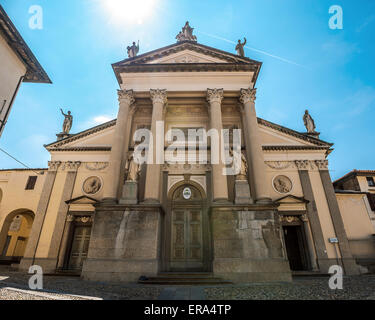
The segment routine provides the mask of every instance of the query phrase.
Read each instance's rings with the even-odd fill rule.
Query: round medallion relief
[[[100,178],[95,176],[87,178],[83,184],[83,189],[84,193],[91,195],[95,194],[99,192],[102,186],[102,182]]]
[[[184,188],[183,193],[183,195],[184,199],[188,200],[191,199],[192,193],[191,189],[187,187],[188,188]]]
[[[273,186],[275,190],[279,193],[284,194],[291,192],[293,186],[291,181],[288,177],[283,175],[278,175],[280,176],[276,176],[273,180]]]

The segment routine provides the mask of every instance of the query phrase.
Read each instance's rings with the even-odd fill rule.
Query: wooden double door
[[[199,207],[194,208],[194,207],[187,208],[181,207],[172,209],[171,234],[171,258],[170,267],[172,271],[200,271],[204,269],[204,260],[203,258],[204,252],[202,222],[202,209]]]

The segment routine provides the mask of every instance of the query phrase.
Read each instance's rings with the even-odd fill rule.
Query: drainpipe
[[[24,76],[21,76],[19,80],[16,88],[7,109],[5,114],[4,119],[2,122],[0,119],[0,138],[3,130],[7,121],[7,119],[9,115],[10,111],[12,107],[16,96],[18,92],[22,82],[23,82]]]

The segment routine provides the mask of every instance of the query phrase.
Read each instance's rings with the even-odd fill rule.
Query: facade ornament
[[[247,89],[241,89],[240,92],[240,101],[243,105],[250,102],[253,103],[255,103],[257,90],[256,88],[253,89],[249,88]]]
[[[267,166],[273,169],[280,170],[288,168],[293,164],[291,161],[267,161],[265,162]]]
[[[165,89],[151,89],[150,92],[151,98],[153,103],[159,103],[165,105],[167,102],[167,90]]]
[[[66,220],[68,222],[73,222],[75,218],[74,215],[70,214],[68,214]]]
[[[210,104],[216,102],[221,104],[222,101],[224,96],[224,90],[222,89],[207,89],[207,100]]]
[[[284,223],[288,224],[293,223],[300,223],[300,221],[299,216],[286,216],[284,215],[280,217],[281,222]]]
[[[134,159],[133,155],[132,153],[128,159],[126,167],[126,172],[127,174],[126,181],[136,182],[139,180],[139,176],[141,169],[141,165],[135,162]]]
[[[291,181],[288,177],[283,175],[278,175],[280,176],[275,177],[273,181],[273,186],[275,190],[279,193],[284,194],[291,192],[293,186]]]
[[[108,162],[94,162],[92,163],[85,163],[85,166],[87,170],[94,171],[99,171],[107,168],[109,164]]]
[[[93,195],[99,192],[102,186],[102,183],[100,178],[95,176],[87,178],[84,182],[82,188],[84,193],[89,195]]]
[[[187,21],[185,25],[176,37],[177,41],[177,42],[188,41],[192,41],[197,42],[197,38],[193,33],[194,28],[191,28],[188,21]]]
[[[130,105],[134,104],[135,101],[134,94],[133,90],[118,90],[118,99],[120,103],[123,102],[128,103],[126,104]]]
[[[135,42],[133,42],[132,46],[128,46],[127,49],[127,53],[129,58],[131,58],[136,57],[139,52],[139,41],[138,39],[138,43],[137,46]]]
[[[307,133],[315,134],[316,133],[315,129],[316,129],[315,123],[308,110],[305,110],[305,113],[303,117],[303,121],[307,131]]]
[[[319,170],[327,170],[328,168],[328,160],[316,160],[315,163]]]
[[[49,167],[49,171],[57,171],[60,165],[61,165],[61,161],[49,161],[48,164]]]
[[[296,166],[298,170],[304,170],[308,169],[309,161],[307,160],[299,160],[295,161]]]
[[[79,161],[67,161],[69,162],[64,162],[62,168],[62,170],[65,170],[66,168],[70,171],[77,171],[81,164],[81,162]]]
[[[67,135],[69,134],[72,127],[73,121],[73,116],[71,115],[71,111],[68,111],[68,112],[66,115],[60,107],[60,110],[63,116],[64,116],[63,129],[62,134],[66,134]]]
[[[239,41],[238,39],[238,43],[235,49],[237,51],[237,55],[243,57],[245,57],[244,46],[245,46],[247,42],[246,38],[244,38],[244,42],[242,44],[240,39]]]

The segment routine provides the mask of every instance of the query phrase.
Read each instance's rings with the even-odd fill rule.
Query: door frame
[[[202,216],[202,256],[203,266],[201,272],[212,272],[211,236],[207,196],[205,190],[197,183],[186,178],[184,180],[177,183],[170,188],[169,192],[167,192],[167,186],[168,174],[166,173],[164,177],[164,188],[165,192],[164,203],[164,215],[162,216],[161,241],[161,259],[160,270],[163,272],[174,272],[171,267],[172,233],[172,215],[174,209],[183,208],[200,209]],[[201,195],[201,200],[177,201],[173,201],[173,195],[181,186],[193,187],[199,191]]]
[[[300,271],[308,271],[312,269],[311,264],[309,249],[307,242],[307,237],[303,220],[302,219],[302,214],[296,214],[293,212],[284,211],[280,214],[281,218],[281,225],[282,239],[284,246],[285,250],[286,258],[288,258],[288,254],[287,249],[284,232],[284,227],[300,227],[300,232],[301,238],[298,244],[301,256],[303,267],[304,269]],[[290,221],[287,221],[287,217],[290,217]],[[297,236],[298,238],[298,233]]]

